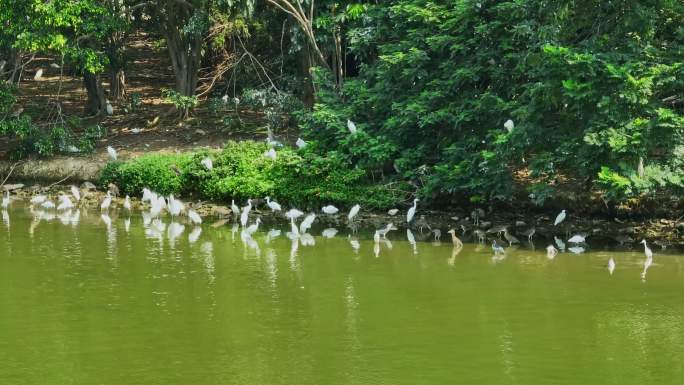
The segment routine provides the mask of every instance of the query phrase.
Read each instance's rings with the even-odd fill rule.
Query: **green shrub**
[[[358,203],[367,208],[387,208],[406,197],[406,186],[396,184],[392,188],[370,184],[363,170],[350,167],[341,157],[334,155],[322,157],[311,151],[296,151],[290,148],[279,148],[275,162],[263,155],[268,147],[263,143],[246,141],[242,142],[230,142],[220,151],[203,150],[192,154],[174,155],[145,155],[129,162],[114,162],[107,165],[102,174],[100,184],[116,183],[124,194],[139,194],[144,186],[163,194],[191,193],[204,199],[227,202],[231,200],[242,201],[251,198],[261,198],[268,195],[284,204],[305,207],[319,206],[330,203],[348,207]],[[212,158],[213,170],[208,170],[200,162],[207,157]],[[183,172],[178,176],[171,168],[176,164]]]
[[[179,194],[184,190],[185,182],[185,170],[179,176],[174,169],[184,170],[191,160],[191,156],[187,154],[152,154],[142,156],[128,162],[111,162],[103,169],[100,181],[101,186],[106,186],[110,183],[116,184],[122,193],[133,195],[140,194],[143,188],[149,188],[161,194]]]

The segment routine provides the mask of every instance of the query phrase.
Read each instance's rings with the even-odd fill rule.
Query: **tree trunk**
[[[90,115],[100,115],[106,113],[106,100],[103,89],[99,77],[95,74],[86,70],[84,73],[84,85],[87,92],[86,113]]]
[[[166,34],[167,46],[174,71],[175,79],[175,90],[181,95],[190,97],[194,96],[198,83],[198,78],[201,61],[201,56],[202,40],[199,36],[186,39],[182,37],[177,29],[173,29],[170,33]],[[187,118],[190,112],[188,108],[183,108],[179,113],[181,119]]]
[[[125,74],[123,68],[112,68],[110,71],[110,97],[114,100],[125,97],[126,93]]]

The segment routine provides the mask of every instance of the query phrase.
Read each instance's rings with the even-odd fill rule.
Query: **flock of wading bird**
[[[186,227],[177,221],[181,218],[194,227],[188,237],[191,243],[195,242],[201,234],[202,217],[190,206],[171,195],[165,197],[146,188],[142,191],[141,210],[144,226],[148,235],[161,238],[166,229],[169,239],[176,239]],[[251,236],[259,230],[261,219],[258,215],[254,221],[249,220],[252,210],[258,202],[263,202],[275,214],[281,214],[289,221],[290,231],[286,233],[287,237],[307,247],[316,243],[309,231],[317,218],[317,213],[306,213],[295,208],[284,211],[281,205],[267,197],[262,200],[247,200],[247,204],[240,208],[232,200],[229,214],[235,218],[234,232],[241,228],[241,240],[258,251],[258,245]],[[82,189],[72,185],[69,192],[60,192],[55,201],[45,194],[35,194],[29,200],[34,219],[33,229],[42,219],[47,221],[57,218],[64,224],[77,224],[79,220]],[[494,261],[502,260],[506,255],[505,242],[510,246],[520,242],[518,238],[509,232],[509,226],[494,226],[481,220],[485,213],[480,209],[471,212],[472,218],[453,218],[464,237],[470,231],[472,240],[482,244],[490,240]],[[415,253],[417,242],[412,230],[417,228],[421,235],[426,227],[436,242],[440,240],[441,230],[430,226],[423,215],[416,218],[419,199],[413,199],[413,205],[405,212],[406,236]],[[112,185],[99,205],[102,220],[109,229],[112,223],[109,213],[120,201],[117,186]],[[386,234],[398,229],[391,220],[386,226],[374,231],[374,255],[379,255],[381,241],[391,246]],[[586,234],[576,234],[566,240],[571,246],[566,250],[577,254],[585,252]],[[452,257],[448,262],[452,263],[464,245],[454,227],[447,231],[454,246]],[[551,260],[561,251],[566,251],[565,242],[554,235],[555,246],[550,244],[546,249],[546,256]],[[355,234],[361,206],[357,204],[352,207],[346,215],[348,226]],[[133,208],[130,197],[126,194],[120,207],[129,215],[123,220],[127,232]],[[645,258],[642,276],[645,280],[646,272],[653,262],[653,253],[643,239]],[[7,209],[13,199],[6,190],[1,203],[3,220],[9,223]],[[340,210],[331,204],[321,208],[322,215],[338,218]],[[537,232],[533,226],[519,234],[531,241]],[[321,235],[325,238],[332,238],[338,233],[336,228],[326,228]],[[560,226],[566,219],[566,211],[562,210],[555,219],[554,226]],[[349,233],[348,238],[353,250],[358,251],[361,243]],[[280,235],[280,230],[270,230],[267,235],[267,241]],[[611,275],[616,267],[615,260],[611,257],[608,262],[608,269]],[[396,217],[400,210],[395,208],[388,211],[390,217]],[[168,227],[161,219],[167,214],[172,218]],[[201,162],[211,169],[210,159],[206,159]],[[229,221],[224,219],[214,225],[223,225]]]

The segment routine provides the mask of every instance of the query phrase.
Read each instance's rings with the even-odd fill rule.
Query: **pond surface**
[[[342,229],[332,238],[323,238],[318,228],[303,242],[286,238],[287,224],[275,239],[270,226],[246,239],[228,225],[216,228],[204,224],[200,232],[187,224],[162,227],[145,226],[139,212],[127,220],[120,213],[108,226],[98,213],[81,211],[79,217],[35,219],[26,207],[18,206],[3,214],[0,232],[0,384],[144,384],[148,385],[307,384],[680,384],[684,374],[684,257],[657,253],[643,280],[643,252],[560,254],[549,261],[541,243],[536,249],[508,249],[504,258],[493,259],[491,247],[468,244],[456,251],[449,243],[407,242],[405,231],[393,231],[377,246],[369,235],[350,238]],[[611,276],[606,266],[611,256],[617,264]]]

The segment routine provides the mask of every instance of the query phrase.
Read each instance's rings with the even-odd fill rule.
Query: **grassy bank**
[[[268,159],[263,153],[268,150],[267,144],[250,141],[229,142],[222,150],[206,150],[176,154],[156,154],[144,155],[131,160],[112,162],[105,167],[100,178],[100,184],[105,187],[110,183],[115,183],[123,194],[138,195],[146,187],[163,194],[174,194],[221,202],[228,202],[233,199],[240,202],[250,198],[261,198],[268,196],[283,203],[304,207],[335,204],[346,208],[358,203],[369,209],[388,209],[408,199],[407,187],[400,185],[379,185],[373,182],[364,170],[352,167],[339,157],[317,155],[312,148],[297,150],[286,148],[278,148],[276,160]],[[212,159],[213,167],[210,171],[200,162],[206,158]]]

